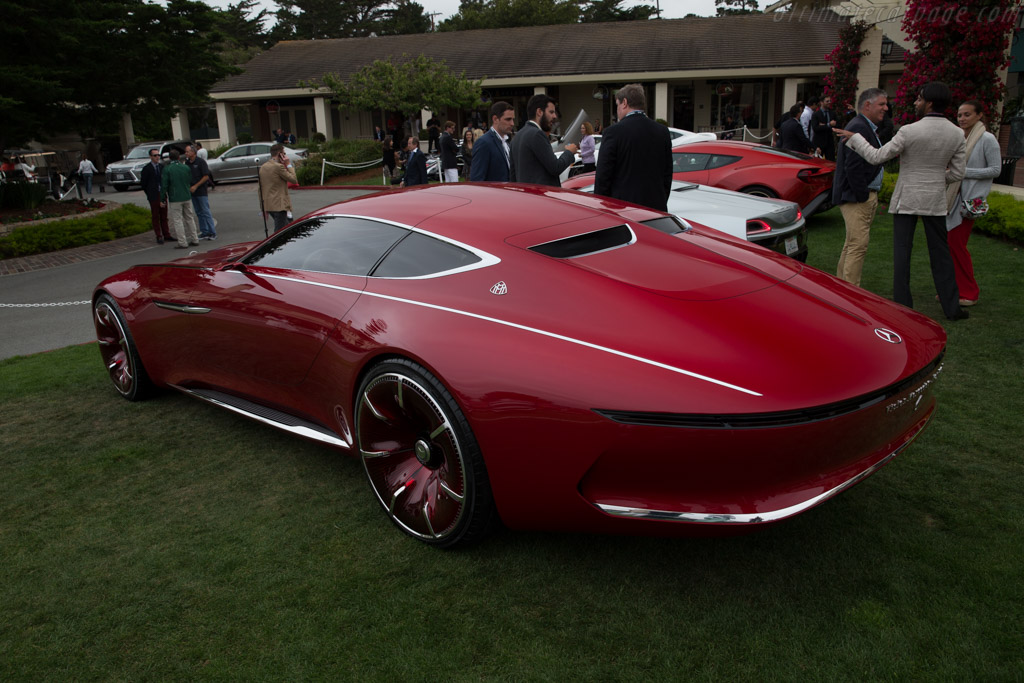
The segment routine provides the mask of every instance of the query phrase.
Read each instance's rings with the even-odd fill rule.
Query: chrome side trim
[[[154,304],[159,308],[189,314],[202,314],[209,313],[212,309],[205,307],[192,306],[183,304],[175,304],[159,301]]]
[[[659,521],[670,521],[694,523],[735,524],[753,524],[778,521],[798,514],[825,501],[866,478],[883,466],[913,442],[930,419],[930,416],[920,424],[917,431],[903,444],[877,463],[837,486],[802,503],[776,510],[766,512],[745,514],[722,514],[679,512],[663,510],[654,510],[605,504],[594,505],[611,516]]]
[[[261,274],[261,277],[295,282],[359,294],[364,296],[378,298],[451,313],[505,326],[574,344],[663,369],[753,396],[762,398],[763,394],[727,382],[614,349],[552,332],[470,312],[429,303],[341,286],[270,274]]]
[[[302,437],[330,445],[347,449],[351,449],[351,444],[337,437],[322,431],[301,425],[290,425],[255,413],[217,399],[177,385],[170,385],[174,388],[190,396],[262,423]]]

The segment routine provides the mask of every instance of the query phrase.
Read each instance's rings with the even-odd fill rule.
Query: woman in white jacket
[[[997,140],[986,128],[982,118],[983,105],[975,100],[969,100],[961,104],[957,113],[957,120],[967,139],[967,162],[965,175],[961,183],[950,186],[949,193],[959,193],[947,218],[948,244],[953,261],[961,306],[972,306],[978,302],[980,291],[974,276],[972,260],[967,245],[975,218],[964,207],[964,200],[986,200],[994,180],[1001,173],[1001,159]]]

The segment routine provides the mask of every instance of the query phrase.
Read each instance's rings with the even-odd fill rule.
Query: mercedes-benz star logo
[[[898,344],[902,343],[902,339],[899,334],[891,330],[884,328],[875,328],[874,332],[881,340],[894,344]]]
[[[505,295],[508,290],[506,283],[504,281],[500,281],[491,287],[489,291],[493,294],[498,295]]]

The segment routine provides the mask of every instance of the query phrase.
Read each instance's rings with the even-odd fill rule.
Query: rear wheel
[[[144,399],[152,393],[154,387],[143,366],[129,329],[122,313],[116,302],[108,294],[101,294],[94,303],[94,320],[99,348],[104,364],[115,387],[122,396],[131,401]]]
[[[755,196],[767,198],[778,198],[778,194],[769,188],[762,186],[752,186],[741,189],[741,192]]]
[[[462,412],[447,389],[424,368],[408,360],[400,359],[381,363],[372,369],[359,390],[355,418],[360,455],[371,487],[391,520],[407,534],[429,544],[446,547],[473,542],[487,535],[497,524],[497,513],[480,449]]]

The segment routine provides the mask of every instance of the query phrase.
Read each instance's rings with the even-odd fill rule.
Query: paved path
[[[184,253],[173,248],[174,244],[157,245],[151,232],[141,235],[49,254],[0,261],[0,359],[40,352],[95,340],[89,304],[93,288],[104,278],[139,263],[163,263],[179,257]],[[210,196],[211,211],[218,221],[219,240],[201,242],[194,250],[207,251],[225,244],[264,239],[263,221],[259,213],[255,182],[219,186]],[[295,215],[302,215],[326,205],[368,193],[364,187],[291,192]],[[121,203],[133,203],[148,209],[148,203],[141,191],[105,195],[104,199]]]

